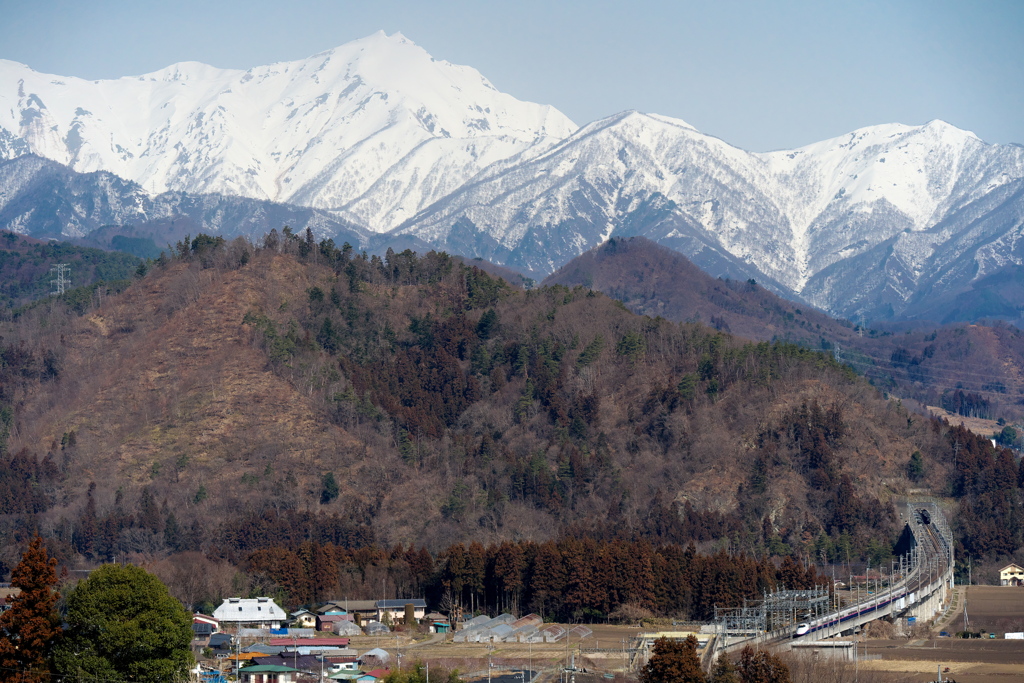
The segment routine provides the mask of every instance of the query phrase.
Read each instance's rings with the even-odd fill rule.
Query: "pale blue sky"
[[[140,74],[186,59],[234,69],[301,58],[380,30],[402,33],[440,59],[476,67],[500,89],[520,98],[555,105],[580,124],[630,108],[678,117],[733,144],[756,151],[800,146],[866,125],[893,122],[920,124],[937,117],[976,133],[988,142],[1024,142],[1024,2],[1016,0],[957,2],[947,0],[774,2],[637,0],[613,2],[386,0],[219,0],[164,2],[141,0],[0,0],[0,57],[22,62],[39,71],[95,79]]]

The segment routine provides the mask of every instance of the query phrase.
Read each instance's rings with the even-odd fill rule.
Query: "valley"
[[[25,605],[22,594],[57,604],[45,608],[55,628],[93,575],[138,571],[132,582],[152,581],[184,635],[187,609],[202,624],[228,599],[253,604],[260,633],[244,633],[241,615],[223,619],[235,631],[234,653],[200,637],[174,663],[203,660],[210,683],[272,637],[264,626],[271,599],[326,649],[327,632],[361,653],[393,641],[410,661],[487,679],[553,681],[575,649],[582,679],[633,680],[649,656],[690,631],[711,636],[674,654],[696,669],[642,682],[738,681],[728,672],[704,678],[715,655],[740,655],[742,666],[790,669],[757,681],[931,680],[939,660],[960,682],[1019,674],[1024,664],[1017,641],[936,636],[974,604],[972,619],[993,633],[1011,631],[1024,608],[1011,586],[962,586],[1024,559],[1024,146],[990,142],[938,118],[919,124],[848,125],[855,131],[781,150],[749,151],[674,117],[631,109],[577,123],[551,105],[513,97],[473,68],[438,59],[402,34],[381,32],[300,59],[225,69],[190,60],[131,76],[93,80],[36,71],[0,58],[0,615]],[[0,624],[0,681],[17,669],[16,628]],[[80,658],[76,645],[62,663],[37,657],[19,682],[37,683]],[[348,602],[369,603],[393,630],[366,635]],[[444,632],[475,615],[503,615],[469,641]],[[376,601],[415,601],[424,623],[400,623]],[[511,616],[558,628],[509,642]],[[799,655],[831,628],[832,650]],[[423,683],[419,672],[388,673],[386,683]],[[753,637],[787,655],[740,648]],[[382,662],[362,662],[383,683]]]

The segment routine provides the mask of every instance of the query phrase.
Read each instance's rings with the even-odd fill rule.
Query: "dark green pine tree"
[[[339,488],[333,472],[327,472],[322,479],[322,488],[320,498],[321,504],[328,504],[339,496]]]
[[[919,450],[914,450],[907,465],[907,475],[910,480],[916,483],[922,480],[925,475],[925,467],[923,457]]]

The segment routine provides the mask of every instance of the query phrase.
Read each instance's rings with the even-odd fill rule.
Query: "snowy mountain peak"
[[[98,81],[45,75],[11,62],[0,62],[0,160],[31,152],[86,172],[103,169],[137,182],[151,192],[178,190],[194,193],[220,193],[295,203],[330,210],[340,217],[379,231],[387,230],[459,186],[489,164],[537,146],[560,140],[576,129],[575,124],[551,106],[523,102],[498,91],[476,70],[433,59],[425,50],[400,34],[378,33],[305,59],[240,70],[221,69],[196,62],[182,62],[145,75]]]
[[[971,138],[981,140],[974,132],[965,130],[957,127],[952,124],[940,119],[934,119],[921,126],[921,128],[940,132],[940,134],[964,138]]]

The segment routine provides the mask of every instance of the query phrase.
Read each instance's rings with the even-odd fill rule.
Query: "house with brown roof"
[[[1024,585],[1024,569],[1016,564],[1012,563],[999,570],[1000,580],[1000,585],[1005,586],[1019,586]]]

